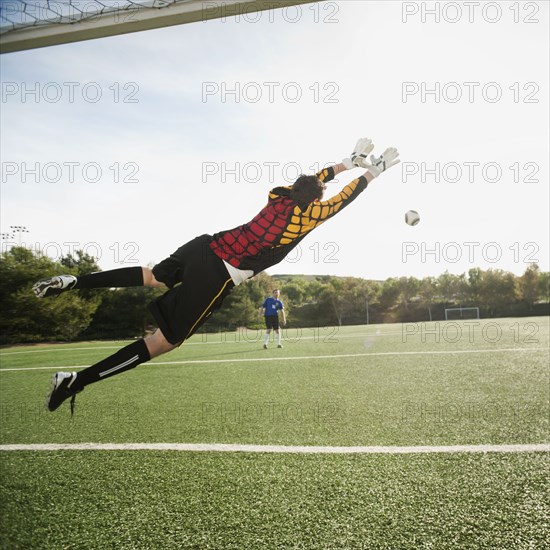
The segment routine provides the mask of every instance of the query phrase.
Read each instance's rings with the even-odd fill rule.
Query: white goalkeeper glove
[[[369,166],[368,161],[368,154],[373,150],[374,146],[373,142],[368,138],[362,138],[357,141],[354,150],[350,157],[343,159],[342,162],[347,170],[357,167],[367,168]]]
[[[389,168],[399,163],[400,159],[398,158],[399,154],[396,148],[391,147],[385,150],[383,154],[378,157],[371,155],[371,164],[366,163],[365,167],[368,172],[375,178],[379,176],[383,172]]]

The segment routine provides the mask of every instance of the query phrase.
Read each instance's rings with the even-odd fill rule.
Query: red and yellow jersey
[[[344,187],[340,193],[325,201],[315,201],[304,207],[299,205],[290,198],[291,187],[276,187],[269,192],[267,205],[249,222],[230,230],[222,231],[213,235],[210,246],[219,257],[234,267],[244,270],[251,270],[256,274],[279,262],[312,230],[339,212],[348,205],[366,188],[368,183],[365,177],[361,176]],[[317,174],[321,181],[328,182],[334,178],[334,169],[330,167]]]

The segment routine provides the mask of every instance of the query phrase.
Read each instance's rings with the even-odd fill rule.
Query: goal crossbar
[[[122,9],[109,9],[75,21],[54,22],[40,21],[24,26],[13,25],[5,30],[5,24],[10,14],[9,9],[14,9],[18,6],[25,7],[24,0],[2,0],[2,20],[4,31],[0,36],[0,53],[7,53],[123,34],[183,24],[248,14],[303,4],[314,3],[320,0],[234,0],[218,1],[196,0],[175,0],[160,7],[144,7],[134,3],[128,5]]]

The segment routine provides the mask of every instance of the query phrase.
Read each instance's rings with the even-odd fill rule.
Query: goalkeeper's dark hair
[[[323,193],[326,185],[315,175],[300,175],[291,188],[290,197],[300,206],[305,207],[315,200],[323,198]]]

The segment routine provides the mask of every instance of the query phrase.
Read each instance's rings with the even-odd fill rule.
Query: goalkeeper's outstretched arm
[[[317,174],[316,174],[319,179],[325,183],[332,180],[336,175],[340,173],[349,169],[342,163],[340,163],[323,170]],[[363,175],[367,180],[369,184],[375,177],[368,169]]]
[[[361,138],[357,142],[352,153],[349,157],[343,159],[342,162],[320,172],[317,176],[324,182],[328,182],[341,172],[358,167],[365,168],[366,172],[362,175],[367,179],[368,183],[378,176],[384,171],[400,162],[398,150],[392,147],[385,150],[383,154],[378,157],[371,155],[369,163],[368,156],[375,147],[370,138]]]

